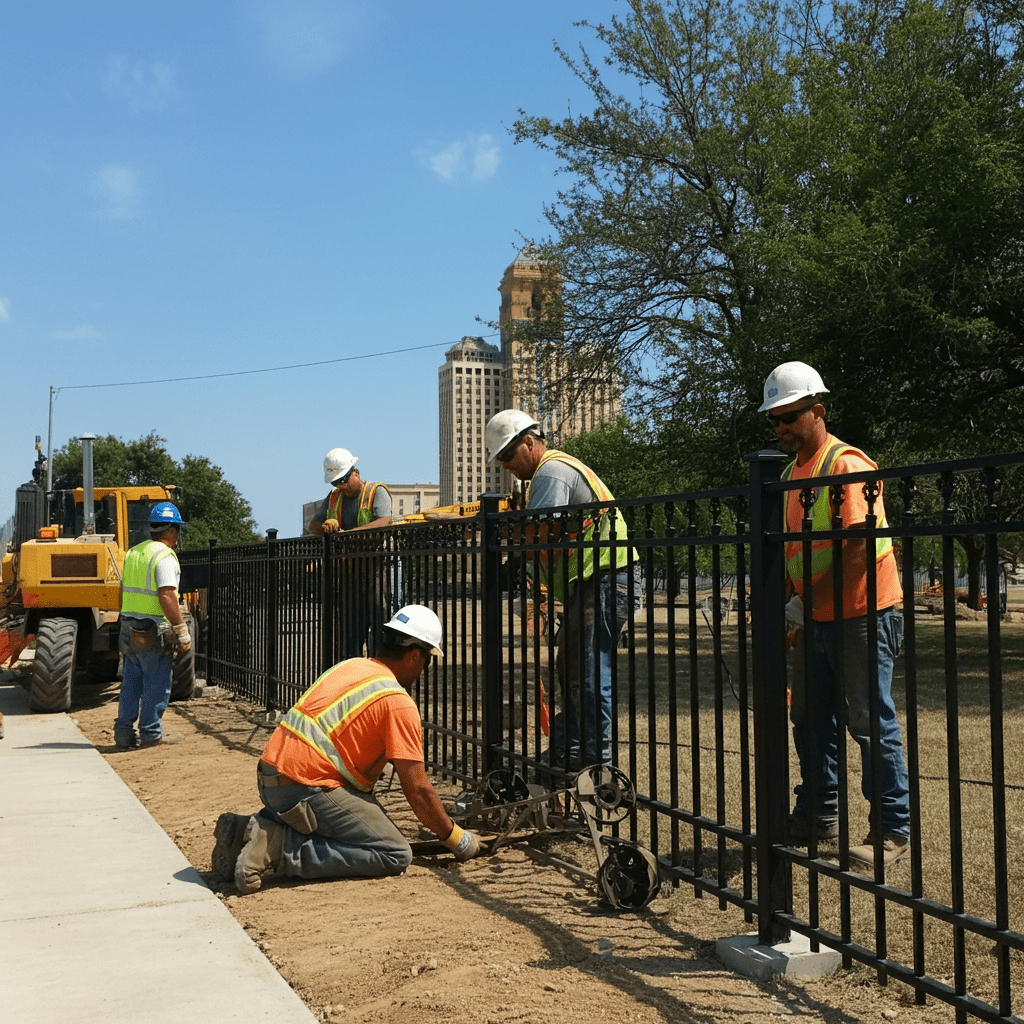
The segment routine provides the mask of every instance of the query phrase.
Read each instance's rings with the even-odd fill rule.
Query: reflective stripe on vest
[[[834,464],[841,455],[852,452],[866,459],[862,451],[835,438],[832,443],[826,446],[812,468],[809,477],[817,477],[831,475]],[[832,507],[827,487],[811,488],[814,498],[811,515],[812,532],[832,530]],[[812,585],[832,569],[833,555],[833,541],[827,540],[812,541],[811,552],[811,569]],[[791,579],[802,580],[804,564],[803,553],[803,541],[789,541],[787,545],[787,570]],[[893,551],[891,538],[879,536],[876,540],[876,562]],[[875,522],[878,529],[886,529],[887,525],[883,504]],[[791,480],[796,463],[794,459],[782,473],[782,480]],[[789,501],[799,501],[800,490],[787,492],[787,511]],[[788,515],[783,527],[788,530]]]
[[[356,526],[364,526],[373,520],[373,502],[376,490],[381,485],[377,483],[364,482],[361,490],[356,522]],[[333,488],[328,501],[328,511],[325,519],[340,519],[341,492],[339,488]]]
[[[535,474],[547,461],[558,461],[569,465],[581,474],[599,501],[614,501],[614,496],[604,483],[592,470],[579,460],[563,452],[551,449],[545,452],[538,465]],[[541,581],[552,588],[556,599],[563,602],[566,598],[563,592],[563,573],[559,567],[559,558],[567,552],[563,550],[541,551],[539,557]],[[578,566],[579,550],[574,545],[568,552],[567,572],[568,582],[572,583],[581,575],[584,580],[590,579],[594,571],[594,547],[583,548],[583,569],[581,574]],[[605,507],[596,512],[601,525],[600,539],[607,542],[611,537],[611,519]],[[629,559],[629,546],[616,547],[615,569],[627,566]],[[611,547],[600,547],[598,569],[609,569],[611,565]],[[583,521],[583,538],[585,542],[593,539],[596,522],[592,517]],[[620,516],[617,521],[617,540],[628,540],[625,522]],[[575,545],[577,535],[565,533],[562,538]]]
[[[406,693],[403,687],[389,674],[385,672],[356,682],[343,689],[335,700],[314,716],[304,712],[304,700],[318,687],[335,683],[334,675],[339,674],[344,676],[344,662],[325,672],[288,712],[280,725],[322,755],[351,786],[365,792],[370,792],[376,780],[368,778],[344,763],[331,736],[342,731],[353,717],[371,703],[391,693]]]
[[[165,557],[173,557],[177,562],[177,556],[174,550],[159,540],[149,540],[133,547],[126,553],[123,571],[121,613],[165,617],[160,603],[155,578],[156,567]]]

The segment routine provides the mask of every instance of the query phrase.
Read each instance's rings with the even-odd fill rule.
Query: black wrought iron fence
[[[572,663],[604,665],[609,721],[601,721],[601,702],[579,701],[579,745],[607,741],[611,760],[636,783],[639,811],[620,827],[656,854],[664,878],[741,909],[766,944],[795,931],[912,988],[919,1002],[930,994],[955,1006],[957,1017],[1018,1021],[1024,947],[1024,626],[1002,600],[972,610],[958,596],[967,563],[979,567],[982,594],[1006,593],[1005,573],[1024,537],[1024,453],[784,483],[778,452],[751,455],[749,486],[540,512],[498,512],[497,499],[484,498],[480,516],[317,538],[298,538],[182,555],[183,583],[202,619],[197,671],[271,708],[284,710],[329,666],[364,645],[372,653],[376,628],[400,603],[423,603],[437,611],[445,630],[445,653],[413,688],[424,722],[425,760],[437,774],[469,783],[502,766],[535,781],[559,781],[580,766],[558,734],[570,705]],[[851,870],[850,848],[861,844],[882,799],[876,785],[860,800],[860,750],[846,738],[844,671],[838,672],[838,836],[816,835],[797,846],[788,821],[799,765],[791,750],[788,683],[802,645],[786,641],[786,546],[809,555],[812,541],[826,542],[844,574],[843,545],[892,541],[900,571],[904,641],[891,684],[909,772],[910,854],[869,874]],[[833,517],[830,530],[784,532],[782,514],[787,492],[827,488],[835,507],[866,484],[870,514],[852,530]],[[612,650],[584,626],[594,607],[574,594],[570,556],[613,577]],[[866,591],[877,591],[875,560],[866,559]],[[888,523],[880,527],[879,485],[883,486]],[[876,636],[878,615],[868,610],[865,633]],[[880,726],[874,721],[868,740],[877,750]]]

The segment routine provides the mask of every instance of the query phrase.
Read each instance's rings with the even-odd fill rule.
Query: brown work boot
[[[875,862],[874,853],[873,836],[869,833],[862,845],[850,848],[849,852],[851,868],[862,873],[869,873],[873,872]],[[901,836],[884,836],[882,844],[883,868],[886,869],[904,857],[910,851],[910,844],[909,839]]]
[[[211,859],[213,880],[218,882],[233,879],[236,861],[245,843],[245,831],[251,817],[227,812],[220,815],[214,829],[216,842]]]
[[[254,815],[249,820],[244,832],[244,843],[235,863],[234,872],[235,886],[240,894],[249,894],[260,890],[263,876],[278,873],[283,865],[283,840],[285,832],[284,826]]]

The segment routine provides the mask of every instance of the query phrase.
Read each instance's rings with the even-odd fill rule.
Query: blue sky
[[[446,348],[498,316],[497,285],[525,235],[545,234],[541,206],[569,181],[555,176],[555,159],[507,134],[519,110],[556,117],[592,109],[588,93],[554,53],[553,43],[601,54],[591,30],[572,25],[627,13],[615,0],[519,0],[509,3],[397,0],[252,0],[5,4],[0,16],[0,126],[0,366],[3,442],[0,446],[0,523],[13,512],[15,488],[30,477],[36,433],[47,441],[50,386],[61,389],[54,404],[53,448],[86,431],[130,440],[156,430],[173,456],[206,455],[249,500],[260,528],[299,533],[301,503],[324,495],[321,460],[328,449],[343,445],[359,456],[364,477],[400,482],[438,481],[437,373]],[[411,349],[421,350],[267,373],[249,371]],[[214,375],[212,379],[113,388],[92,385]]]

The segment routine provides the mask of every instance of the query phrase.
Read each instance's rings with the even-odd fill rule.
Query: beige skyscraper
[[[509,492],[514,484],[511,475],[496,464],[487,463],[483,431],[490,417],[503,408],[518,408],[533,415],[543,427],[550,443],[557,444],[564,438],[615,420],[621,412],[621,390],[615,375],[568,358],[559,337],[541,337],[543,332],[522,329],[545,325],[550,301],[559,294],[560,282],[525,250],[506,269],[499,287],[501,348],[487,343],[481,338],[467,336],[446,352],[446,362],[439,370],[440,505],[477,500],[482,492]]]
[[[534,416],[544,429],[549,444],[557,446],[566,438],[616,420],[622,411],[620,381],[615,373],[599,363],[567,354],[550,304],[560,296],[561,279],[537,260],[528,250],[524,250],[506,269],[499,287],[501,298],[499,321],[501,330],[502,358],[506,373],[507,406],[517,408]],[[506,491],[512,486],[512,476],[502,470],[501,490]]]

